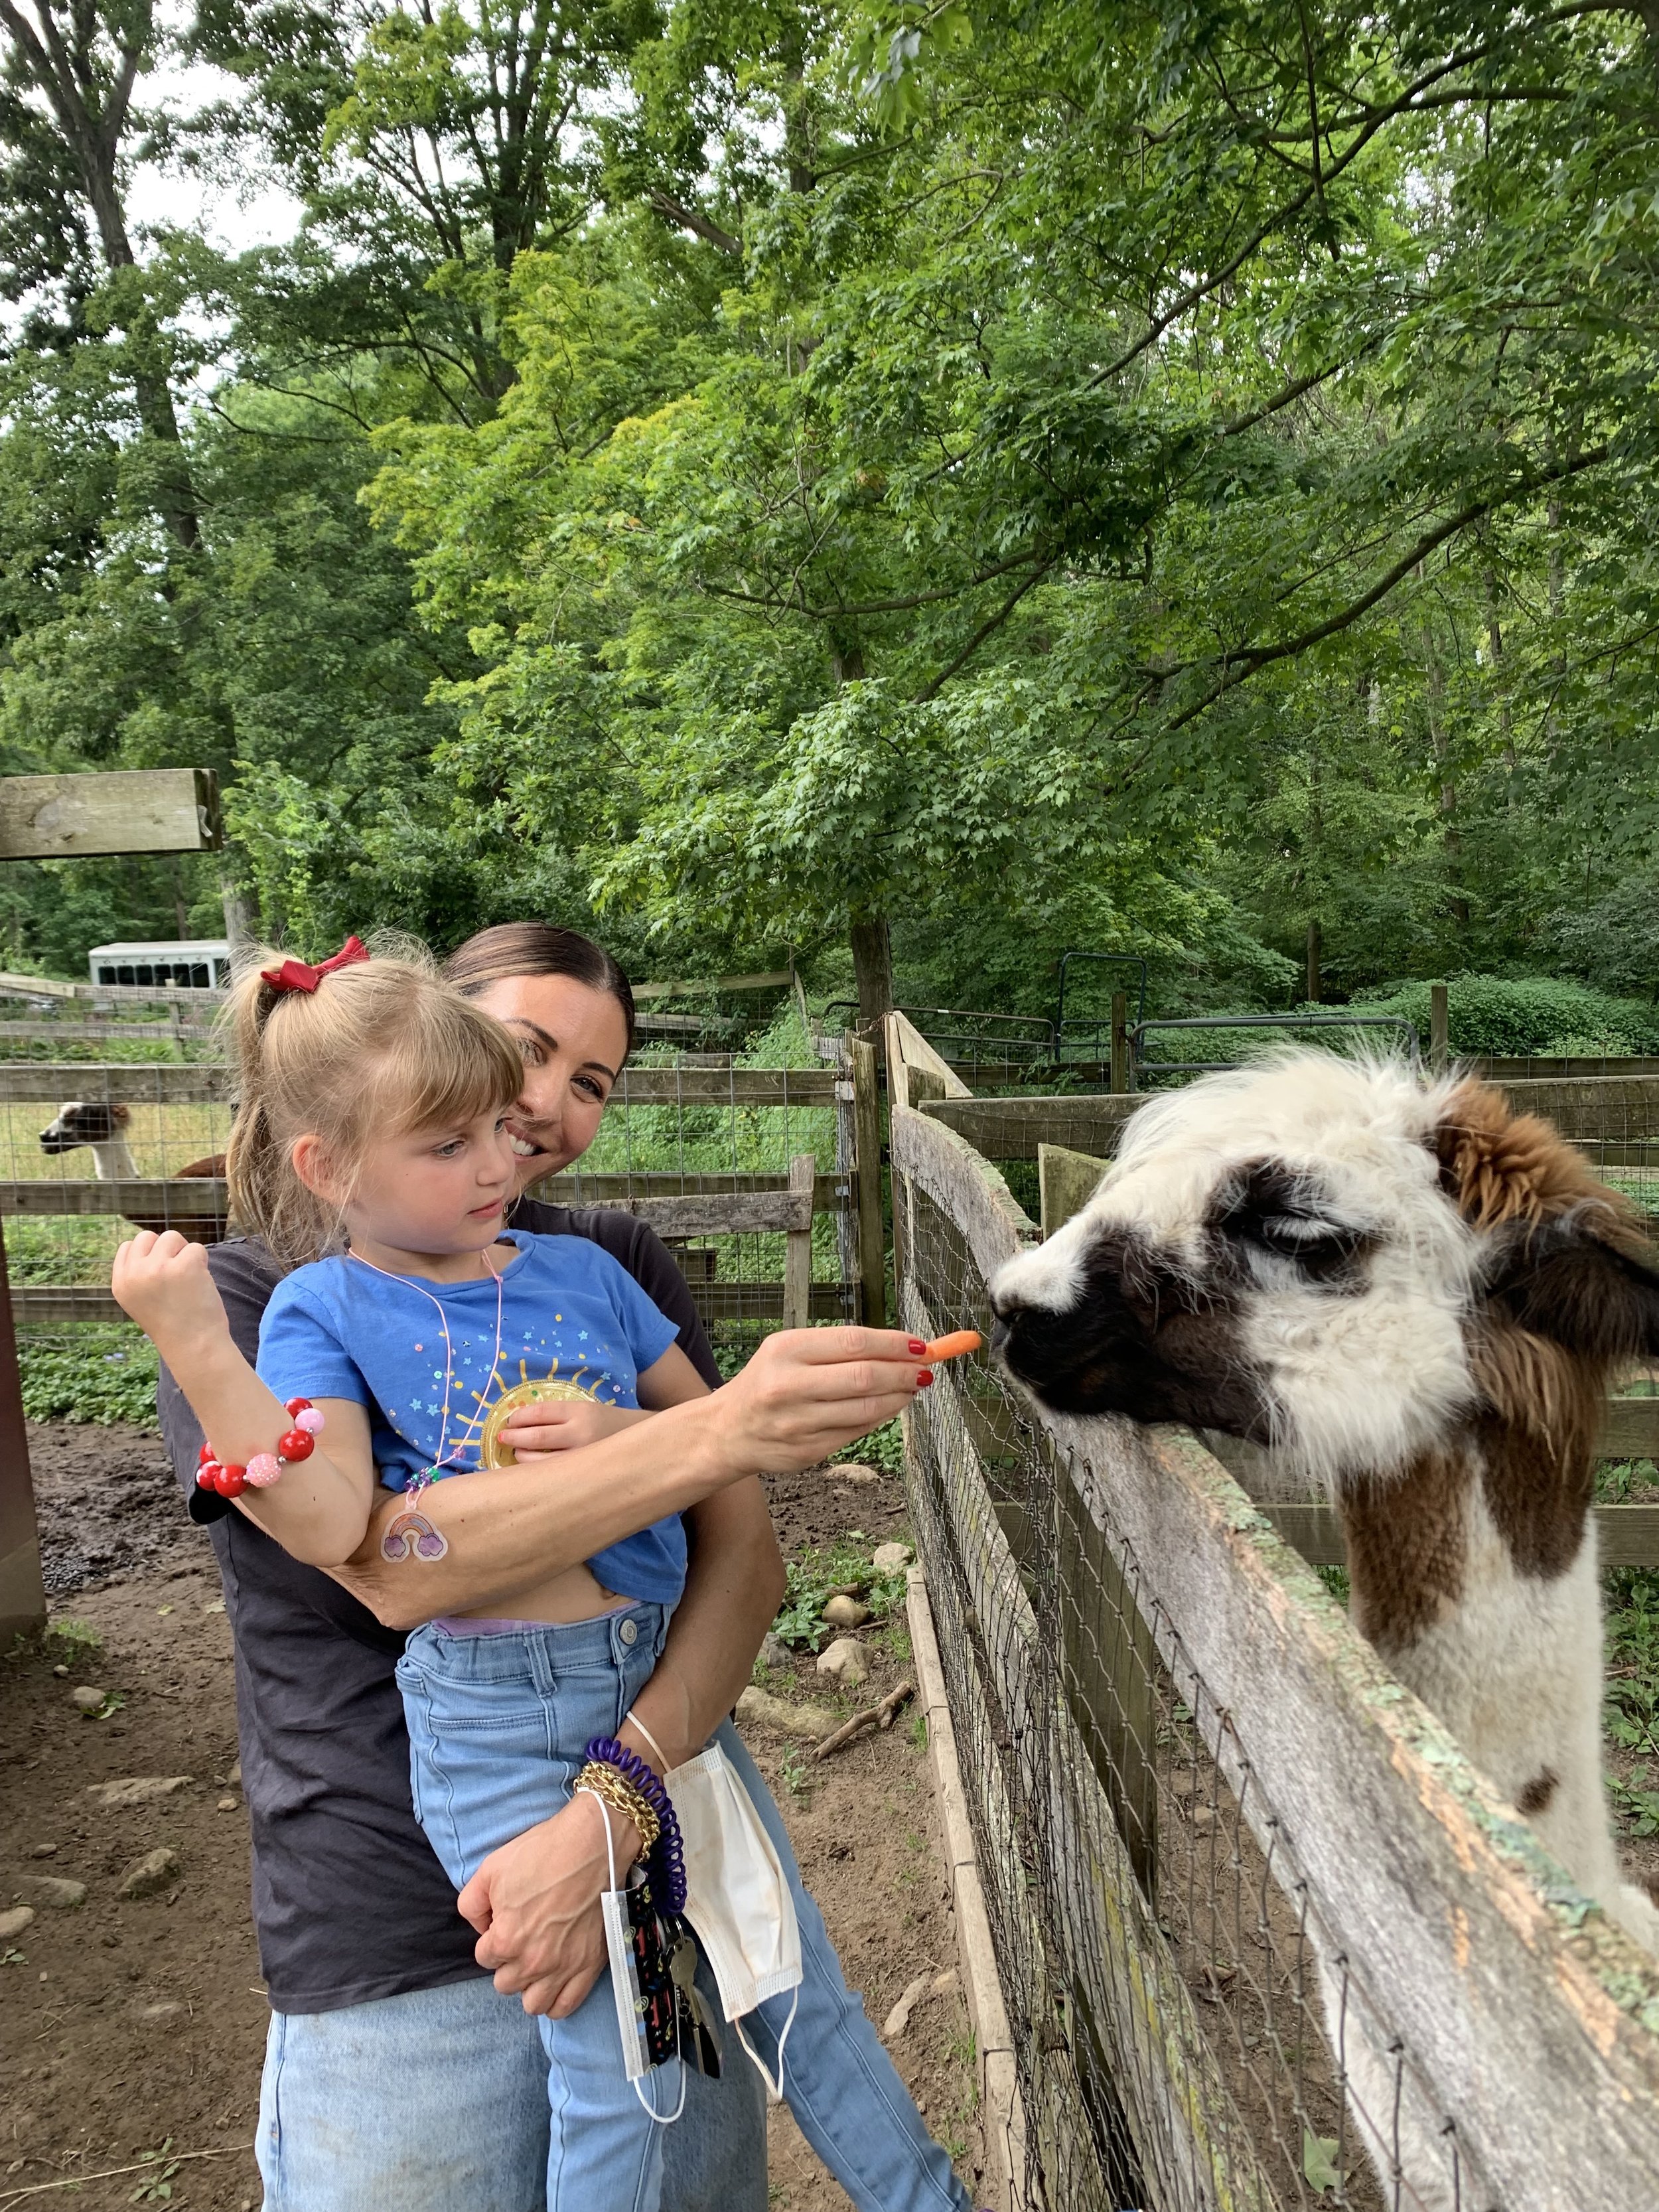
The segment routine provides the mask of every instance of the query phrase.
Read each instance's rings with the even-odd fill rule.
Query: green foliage
[[[27,1419],[40,1422],[55,1420],[104,1425],[122,1422],[153,1427],[156,1418],[157,1357],[148,1340],[134,1327],[114,1325],[80,1325],[52,1335],[23,1334],[17,1340],[24,1408]]]
[[[1659,1006],[1611,996],[1567,981],[1462,974],[1448,979],[1448,1014],[1450,1046],[1455,1053],[1496,1056],[1644,1055],[1659,1054]],[[1418,1025],[1419,1036],[1426,1043],[1429,1021],[1429,986],[1425,984],[1392,985],[1361,994],[1355,1011],[1401,1013]]]
[[[901,1424],[895,1419],[834,1454],[830,1463],[845,1462],[875,1466],[893,1477],[902,1474],[903,1466],[903,1439]]]
[[[90,1624],[65,1617],[49,1622],[45,1635],[48,1650],[55,1663],[65,1664],[73,1668],[103,1651],[103,1638]]]
[[[827,1549],[811,1547],[787,1563],[787,1595],[772,1630],[786,1644],[816,1651],[826,1632],[822,1610],[831,1594],[841,1589],[855,1592],[878,1621],[903,1605],[907,1586],[905,1573],[878,1575],[872,1565],[869,1549],[861,1549],[849,1539],[840,1539]]]

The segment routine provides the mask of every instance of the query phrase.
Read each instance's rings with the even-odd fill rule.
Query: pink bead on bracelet
[[[222,1462],[210,1443],[202,1445],[197,1478],[198,1486],[229,1498],[239,1497],[249,1487],[266,1487],[278,1480],[284,1466],[303,1461],[313,1452],[315,1437],[325,1427],[325,1417],[305,1398],[297,1396],[287,1401],[284,1407],[294,1425],[279,1439],[276,1451],[256,1454],[245,1466]]]

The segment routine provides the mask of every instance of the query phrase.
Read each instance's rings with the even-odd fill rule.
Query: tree
[[[9,205],[7,297],[15,301],[56,289],[72,329],[88,321],[125,332],[122,363],[150,452],[151,498],[176,547],[188,554],[198,542],[199,523],[170,381],[173,353],[146,289],[130,236],[122,185],[132,135],[143,125],[132,104],[136,85],[161,43],[151,0],[117,0],[64,9],[55,0],[0,0],[0,30],[5,34],[3,95],[0,95],[0,148]],[[95,317],[92,313],[91,239],[95,236],[105,279]]]

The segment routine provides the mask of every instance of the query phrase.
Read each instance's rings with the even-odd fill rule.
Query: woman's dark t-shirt
[[[475,1933],[458,1913],[453,1889],[412,1815],[408,1741],[393,1670],[404,1641],[322,1571],[300,1564],[225,1500],[194,1484],[202,1432],[173,1376],[162,1367],[158,1397],[161,1430],[192,1517],[207,1523],[218,1559],[234,1645],[240,1754],[252,1834],[254,1917],[263,1969],[274,2008],[299,2014],[326,2011],[476,1976]],[[575,1211],[523,1200],[511,1218],[521,1231],[587,1237],[611,1253],[678,1328],[678,1341],[711,1388],[721,1380],[683,1273],[651,1229],[623,1210]],[[281,1273],[262,1243],[234,1238],[209,1249],[209,1263],[239,1349],[255,1358],[260,1316]]]

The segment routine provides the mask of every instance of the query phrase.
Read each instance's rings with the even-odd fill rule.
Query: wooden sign
[[[127,854],[218,849],[222,842],[216,778],[211,771],[197,769],[163,769],[0,778],[0,860]]]

